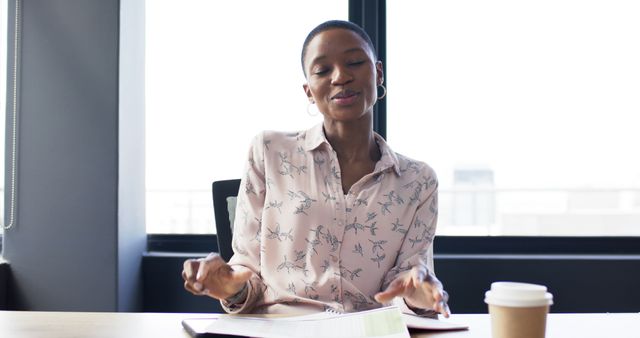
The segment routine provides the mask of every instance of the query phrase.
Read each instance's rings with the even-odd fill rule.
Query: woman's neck
[[[380,157],[380,152],[374,136],[372,119],[345,122],[325,119],[323,124],[326,137],[329,142],[337,154],[339,161],[343,164],[354,163],[368,161],[377,162]]]

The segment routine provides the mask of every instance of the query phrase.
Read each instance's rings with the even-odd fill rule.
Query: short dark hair
[[[306,76],[305,64],[304,63],[307,51],[308,45],[314,37],[323,32],[332,29],[344,29],[349,30],[359,35],[366,43],[371,50],[374,58],[377,58],[377,53],[373,43],[371,39],[364,29],[359,26],[358,25],[348,21],[336,20],[332,20],[321,23],[317,26],[309,33],[304,41],[301,54],[301,61],[303,72]]]

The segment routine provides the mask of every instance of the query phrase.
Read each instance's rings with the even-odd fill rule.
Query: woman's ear
[[[381,61],[379,60],[377,60],[375,65],[376,67],[376,83],[378,87],[384,83],[384,76],[383,65]]]
[[[314,104],[315,102],[312,95],[311,91],[310,91],[308,83],[304,83],[306,84],[303,84],[303,89],[308,98],[310,103]]]

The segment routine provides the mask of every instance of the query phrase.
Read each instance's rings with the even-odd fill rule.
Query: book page
[[[391,338],[406,338],[410,337],[408,330],[403,321],[401,312],[395,307],[388,307],[355,313],[339,314],[325,312],[301,316],[285,317],[260,317],[221,315],[214,318],[210,318],[208,324],[204,329],[208,333],[237,335],[268,338],[277,337],[368,337]],[[198,319],[184,320],[185,325],[189,325]],[[192,331],[200,334],[199,329],[192,327]]]

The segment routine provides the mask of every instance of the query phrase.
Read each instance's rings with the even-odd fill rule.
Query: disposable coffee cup
[[[491,289],[485,293],[485,301],[488,305],[491,319],[492,333],[493,338],[544,338],[546,329],[546,319],[549,308],[553,303],[553,297],[551,293],[547,292],[547,288],[542,285],[512,282],[495,282],[491,284]]]

